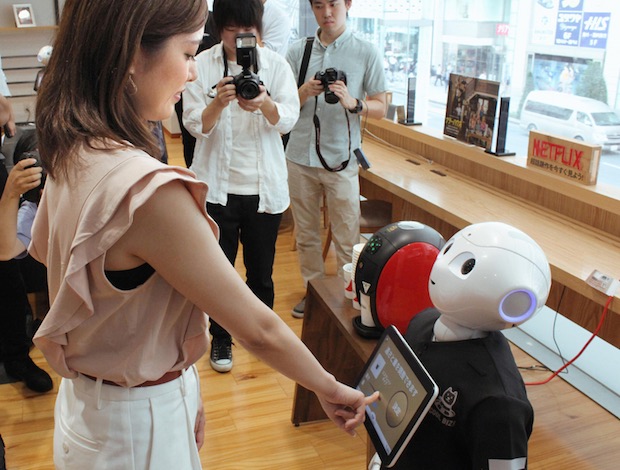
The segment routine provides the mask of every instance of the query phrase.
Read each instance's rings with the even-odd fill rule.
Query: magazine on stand
[[[446,112],[444,124],[444,134],[455,138],[461,141],[490,150],[492,146],[500,84],[501,83],[484,79],[474,78],[456,74],[450,74],[448,89]]]

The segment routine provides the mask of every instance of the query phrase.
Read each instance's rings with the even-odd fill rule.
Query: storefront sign
[[[582,29],[580,45],[581,47],[606,48],[607,44],[608,32],[611,14],[607,13],[597,13],[585,12],[583,19],[583,29]]]
[[[510,29],[509,24],[505,23],[499,23],[497,24],[496,25],[496,35],[499,36],[508,36],[510,31]]]
[[[597,6],[589,4],[585,4],[580,0],[575,0],[571,1],[561,1],[558,7],[555,42],[556,45],[596,48],[606,49],[611,13],[589,9]]]
[[[578,46],[582,23],[582,12],[559,11],[557,19],[555,45]]]
[[[588,144],[580,141],[560,137],[535,131],[530,131],[529,140],[527,165],[552,173],[585,185],[596,185],[601,150],[601,146]]]
[[[611,17],[610,11],[606,11],[609,7],[605,0],[538,0],[534,5],[532,33],[531,43],[550,46],[555,45],[560,46],[583,47],[601,49],[606,49]]]

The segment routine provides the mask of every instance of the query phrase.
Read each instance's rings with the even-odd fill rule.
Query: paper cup
[[[365,243],[359,243],[355,245],[354,245],[352,253],[352,281],[355,285],[355,273],[358,260],[360,255],[363,250]]]
[[[343,266],[344,284],[344,292],[345,298],[350,299],[355,299],[355,289],[352,280],[352,273],[353,269],[352,267],[352,263],[348,263]]]

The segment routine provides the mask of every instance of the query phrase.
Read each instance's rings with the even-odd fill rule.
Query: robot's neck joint
[[[441,315],[434,324],[434,341],[441,342],[454,341],[458,341],[481,338],[486,337],[489,333],[485,331],[476,330],[460,325],[451,320],[444,315]]]

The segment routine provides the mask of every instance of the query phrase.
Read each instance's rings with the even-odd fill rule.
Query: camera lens
[[[237,92],[242,98],[250,100],[258,96],[260,93],[259,85],[255,81],[247,80],[237,85]]]

